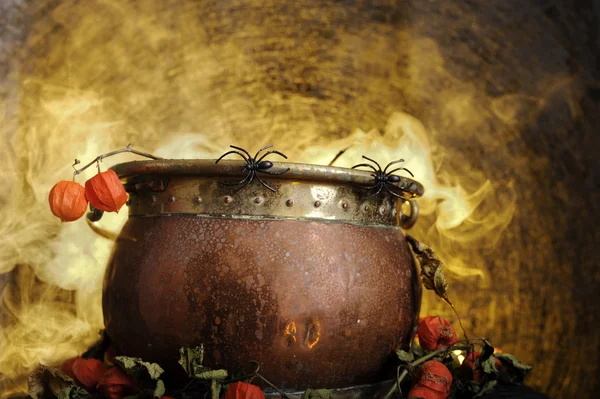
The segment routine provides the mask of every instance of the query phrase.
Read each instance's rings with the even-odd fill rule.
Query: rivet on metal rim
[[[170,203],[174,203],[176,201],[176,197],[174,196],[170,196],[168,199],[168,200]]]
[[[263,198],[261,197],[255,197],[254,199],[254,203],[257,204],[261,204],[263,202]]]
[[[286,206],[291,207],[294,205],[294,200],[292,199],[288,199],[286,202]]]
[[[386,211],[386,209],[383,205],[379,207],[379,211],[380,215],[383,215],[381,216],[385,215]]]
[[[195,198],[194,196],[194,203],[197,204],[201,204],[203,200],[202,199],[200,196],[196,196]]]
[[[225,196],[223,199],[223,201],[227,204],[231,203],[233,200],[231,196]]]
[[[342,208],[345,210],[347,210],[349,206],[347,202],[343,202],[345,203],[342,203]]]
[[[315,207],[320,207],[321,205],[321,201],[315,201],[314,204]]]

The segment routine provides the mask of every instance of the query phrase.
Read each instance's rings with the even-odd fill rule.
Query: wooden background
[[[556,398],[594,398],[600,396],[600,335],[599,328],[600,272],[598,266],[598,157],[600,119],[599,2],[586,0],[460,1],[431,0],[319,1],[210,0],[202,1],[3,0],[0,4],[0,99],[6,106],[5,130],[17,132],[19,120],[25,123],[34,111],[20,101],[34,98],[40,93],[23,83],[27,78],[99,92],[123,122],[123,143],[131,137],[151,143],[170,132],[224,133],[235,142],[256,131],[262,132],[264,141],[278,142],[283,137],[301,137],[307,130],[316,131],[321,139],[346,136],[355,129],[383,129],[392,112],[405,111],[422,121],[434,141],[446,150],[443,167],[467,175],[472,169],[496,183],[512,181],[517,196],[515,217],[493,250],[483,252],[492,281],[481,291],[478,280],[449,277],[457,306],[464,312],[468,328],[537,367],[527,383]],[[300,145],[319,145],[314,141]]]

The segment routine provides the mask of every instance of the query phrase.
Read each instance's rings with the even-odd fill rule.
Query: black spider
[[[281,175],[289,171],[290,168],[280,172],[266,171],[274,166],[271,161],[262,160],[267,156],[273,153],[281,156],[287,160],[287,156],[280,152],[275,150],[268,151],[259,158],[258,157],[261,152],[269,148],[273,147],[273,145],[269,145],[261,148],[253,158],[245,149],[231,145],[230,147],[236,149],[227,152],[214,162],[217,163],[228,154],[234,153],[240,155],[247,163],[244,167],[244,169],[247,173],[244,179],[239,182],[231,183],[218,181],[221,184],[227,186],[241,186],[235,191],[237,192],[251,183],[255,177],[265,187],[274,192],[277,191],[267,184],[258,176],[257,172],[273,175]]]
[[[377,170],[373,165],[366,163],[359,164],[352,167],[352,169],[360,167],[369,167],[375,172],[370,174],[374,177],[374,185],[364,187],[369,190],[377,188],[376,192],[364,198],[367,199],[378,195],[384,188],[391,194],[397,197],[405,200],[406,198],[390,189],[389,186],[396,188],[400,188],[392,183],[399,183],[402,177],[391,174],[399,170],[406,170],[413,178],[414,176],[411,171],[403,167],[397,168],[388,172],[388,168],[393,165],[404,162],[404,159],[400,159],[396,161],[390,162],[383,171],[380,166],[376,161],[365,156],[361,156],[365,159],[369,160],[377,166]]]

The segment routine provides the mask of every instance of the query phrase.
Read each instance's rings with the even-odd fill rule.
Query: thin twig
[[[339,151],[335,157],[329,162],[328,166],[332,166],[335,162],[337,160],[350,148],[353,146],[351,145]]]
[[[255,373],[256,376],[260,378],[266,383],[270,386],[277,391],[278,395],[279,393],[283,399],[289,399],[289,397],[277,387],[260,374],[259,373]]]
[[[410,367],[415,367],[445,351],[451,350],[452,346],[447,347],[443,347],[424,356],[410,363]],[[383,399],[388,399],[392,397],[395,391],[400,389],[400,383],[408,373],[408,370],[405,370],[400,376],[394,384],[390,390],[384,397]]]
[[[74,170],[74,175],[78,175],[91,166],[95,163],[97,163],[99,168],[99,162],[108,157],[122,153],[127,152],[133,153],[137,155],[143,156],[152,159],[163,159],[148,153],[146,153],[132,149],[129,144],[124,148],[107,153],[99,156],[81,168],[76,170],[75,165],[79,164],[80,162],[77,158],[72,166]]]
[[[451,301],[447,300],[445,301],[450,305],[456,316],[458,320],[460,326],[462,330],[463,334],[467,341],[469,339],[467,335],[466,330],[463,325],[462,322],[462,321],[456,309]]]

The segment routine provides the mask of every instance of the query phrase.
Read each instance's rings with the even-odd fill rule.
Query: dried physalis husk
[[[264,399],[265,395],[261,389],[258,386],[243,382],[237,382],[232,384],[231,384],[227,390],[223,399]]]
[[[50,208],[53,214],[61,219],[62,222],[69,222],[79,219],[86,211],[88,204],[88,202],[85,196],[85,190],[83,186],[73,181],[61,181],[54,185],[49,194],[49,202]]]
[[[103,211],[110,212],[118,212],[123,205],[127,202],[128,197],[124,187],[116,173],[112,169],[99,173],[90,179],[85,184],[85,196],[92,206]]]

